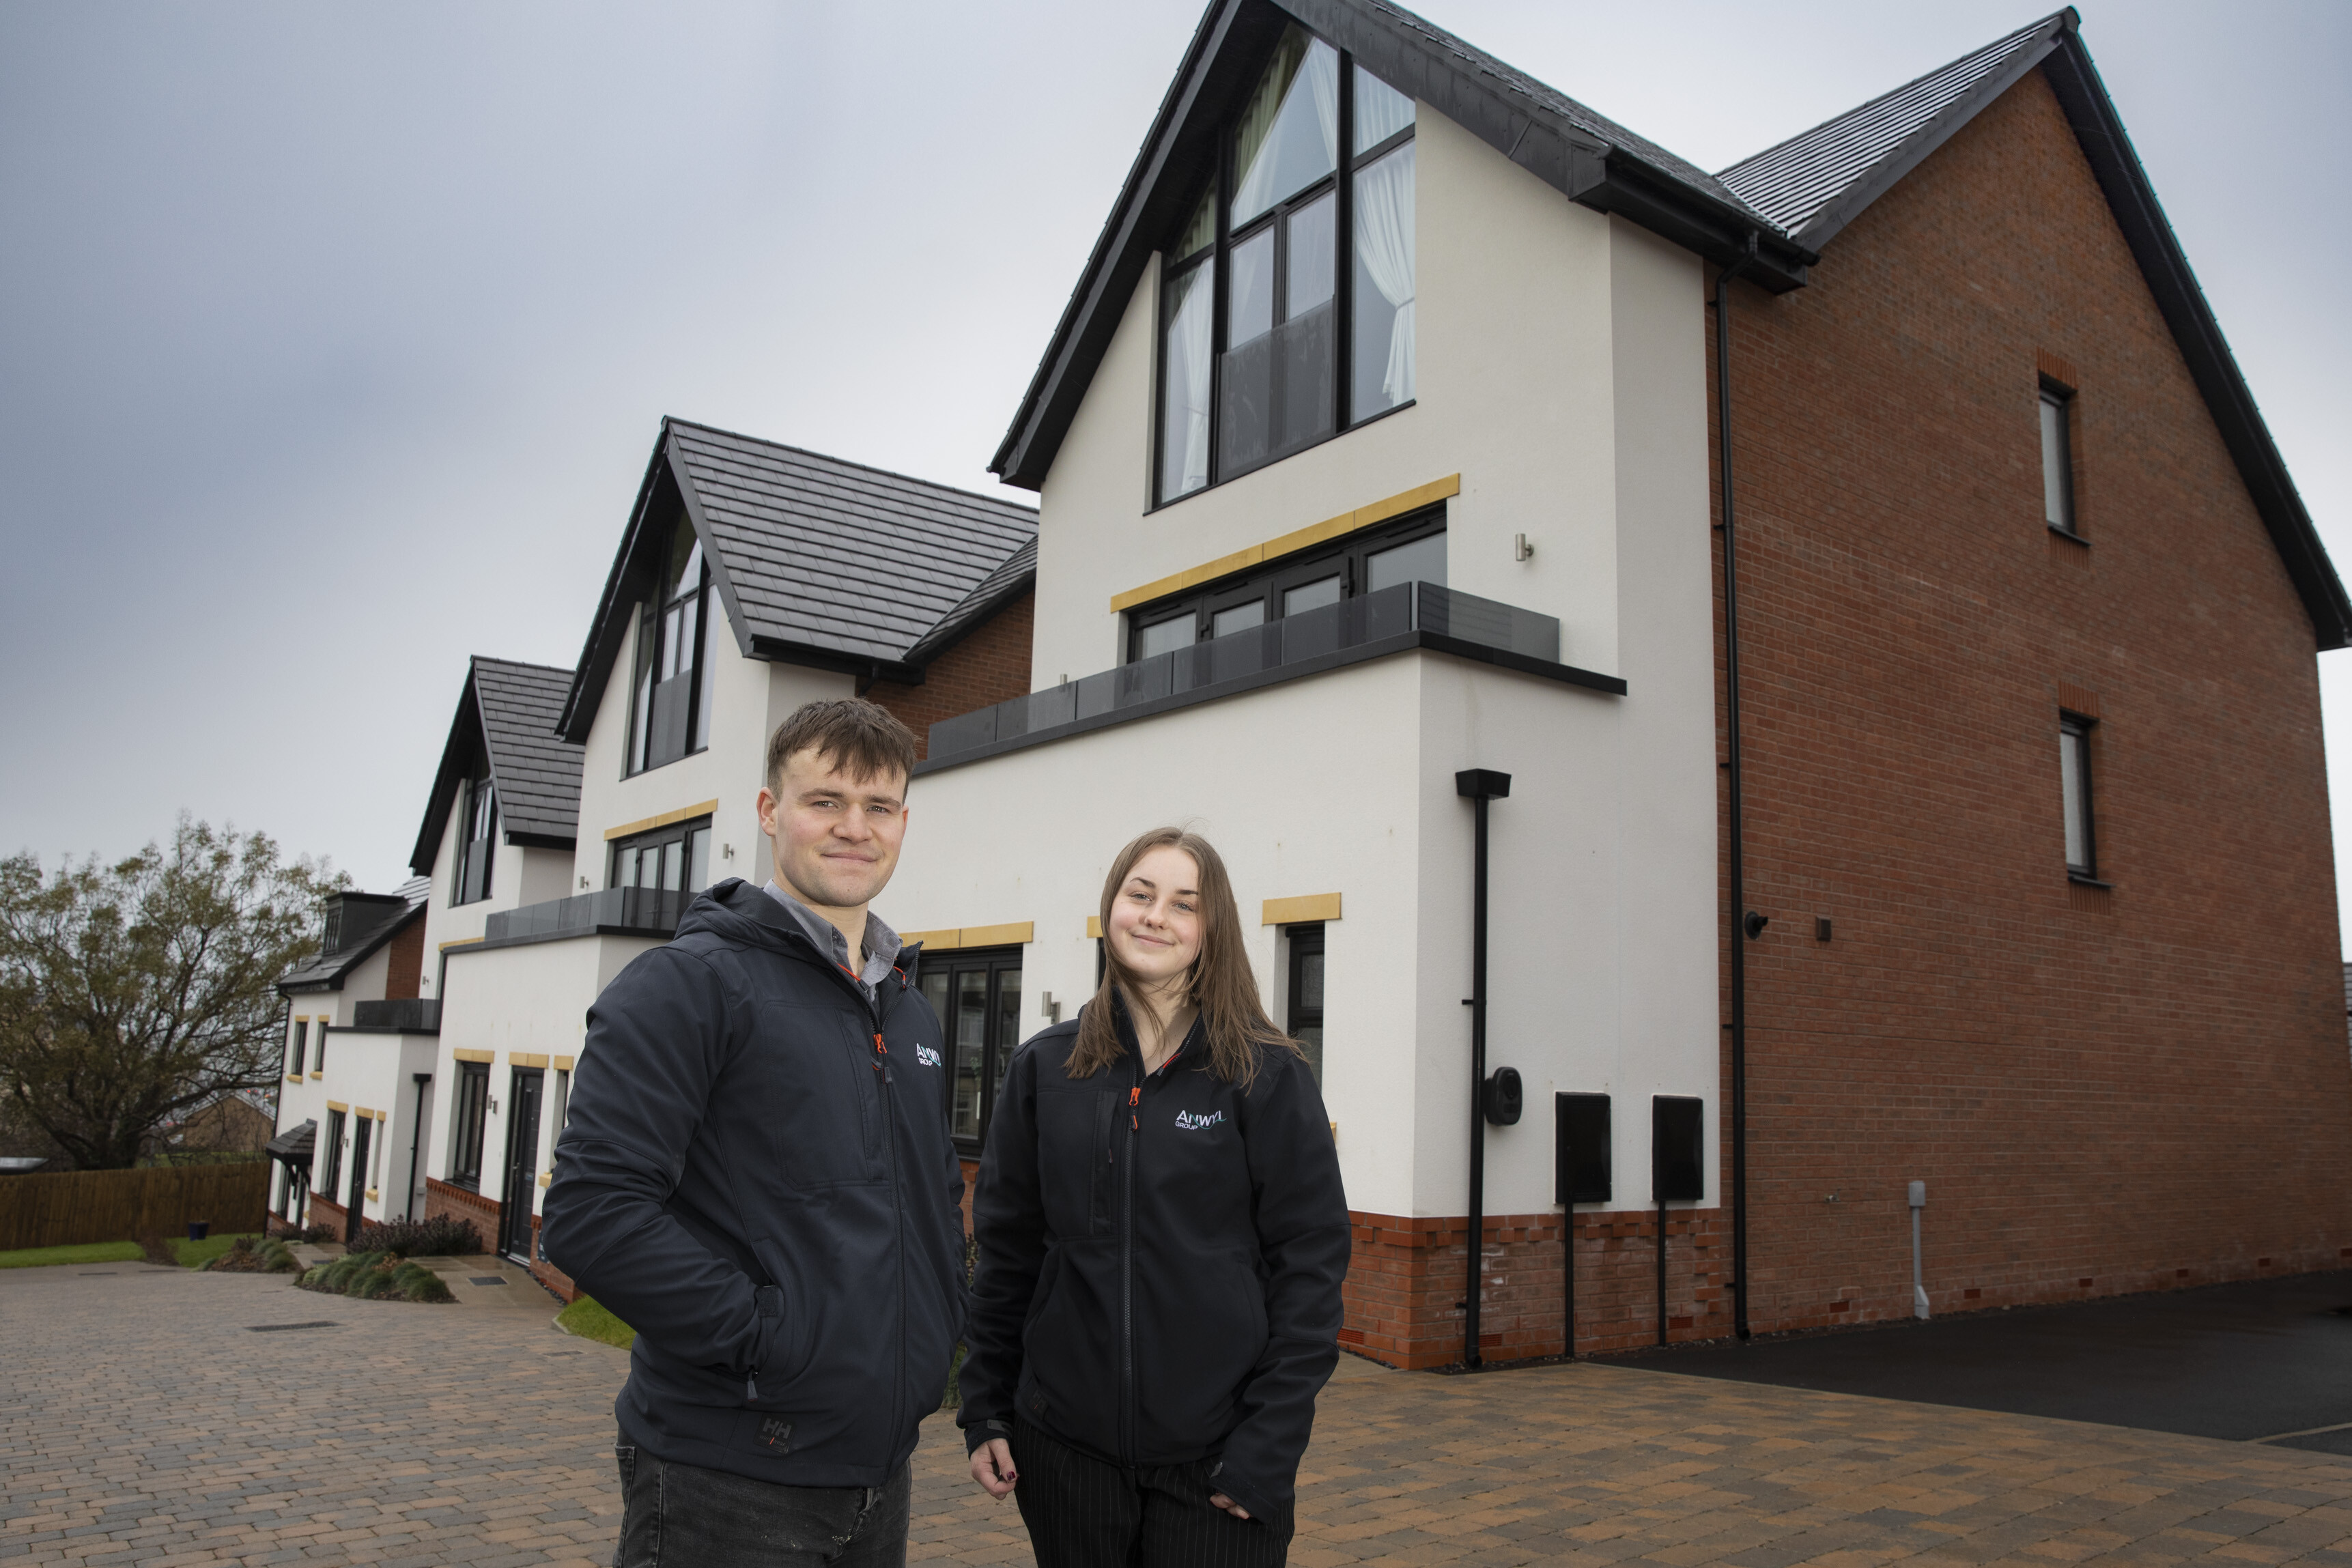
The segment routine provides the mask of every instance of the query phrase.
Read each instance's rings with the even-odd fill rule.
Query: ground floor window
[[[1287,927],[1289,956],[1286,979],[1287,1010],[1285,1030],[1300,1046],[1319,1087],[1323,1080],[1323,1019],[1325,958],[1325,926],[1318,923]]]
[[[327,1113],[321,1155],[324,1161],[324,1169],[315,1189],[331,1196],[337,1192],[341,1167],[341,1158],[346,1116],[344,1112],[331,1110]]]
[[[920,986],[941,1022],[949,1043],[948,1094],[951,1133],[967,1153],[977,1154],[984,1142],[996,1095],[1013,1051],[1019,1045],[1019,1010],[1022,985],[1022,948],[1007,947],[924,955]]]
[[[478,1192],[489,1073],[487,1062],[459,1062],[456,1086],[449,1178],[450,1184]]]

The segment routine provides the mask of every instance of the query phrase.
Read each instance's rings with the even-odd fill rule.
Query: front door
[[[543,1073],[540,1069],[513,1069],[509,1102],[506,1176],[503,1188],[499,1251],[524,1264],[531,1260],[531,1219],[537,1188],[539,1129]]]
[[[364,1218],[363,1212],[369,1165],[371,1136],[374,1123],[371,1116],[362,1115],[355,1118],[344,1239],[347,1248],[356,1244]]]

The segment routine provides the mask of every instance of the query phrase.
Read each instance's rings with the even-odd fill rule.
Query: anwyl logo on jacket
[[[1192,1130],[1205,1128],[1223,1122],[1225,1118],[1223,1111],[1202,1114],[1185,1111],[1179,1111],[1174,1124],[1179,1129]]]
[[[920,1064],[930,1067],[939,1067],[942,1065],[942,1060],[940,1053],[929,1046],[919,1044],[916,1048],[916,1058]]]

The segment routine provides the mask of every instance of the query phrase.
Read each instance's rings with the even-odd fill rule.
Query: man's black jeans
[[[905,1467],[883,1488],[803,1488],[782,1485],[662,1460],[628,1444],[615,1448],[625,1504],[614,1568],[904,1568],[908,1531],[912,1469]]]

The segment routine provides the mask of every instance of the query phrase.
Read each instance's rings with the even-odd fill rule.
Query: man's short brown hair
[[[814,750],[821,762],[829,758],[834,766],[860,781],[896,771],[903,779],[910,777],[917,757],[917,738],[898,718],[878,705],[862,698],[815,700],[798,708],[773,733],[767,747],[765,770],[769,790],[780,796],[782,771],[789,758],[804,750]]]

